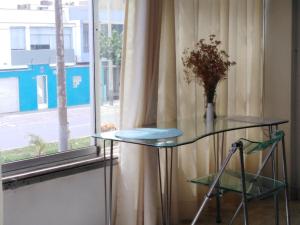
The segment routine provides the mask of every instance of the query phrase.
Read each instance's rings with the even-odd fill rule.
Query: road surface
[[[30,140],[29,135],[33,134],[37,135],[47,142],[54,142],[58,141],[58,119],[57,110],[45,110],[43,111],[22,113],[0,114],[0,150],[2,151],[21,147],[28,146]],[[68,109],[68,118],[70,134],[70,139],[89,136],[92,134],[91,127],[91,111],[90,106],[82,106],[78,107],[73,107]],[[113,106],[105,105],[101,107],[101,124],[108,122],[118,125],[119,111],[119,105],[118,103]]]

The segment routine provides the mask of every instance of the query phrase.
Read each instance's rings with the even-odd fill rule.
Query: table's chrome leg
[[[106,148],[105,150],[106,146],[106,140],[104,140],[103,143],[103,151],[104,167],[104,194],[105,202],[104,200],[105,204],[104,202],[105,206],[105,225],[106,225],[108,221],[107,218],[107,184],[106,169]]]
[[[221,199],[219,186],[219,182],[217,182],[216,187],[216,223],[220,223],[222,222],[221,215]],[[221,163],[220,154],[221,156],[223,155],[222,150],[219,145],[219,134],[217,134],[217,141],[215,141],[215,135],[214,138],[214,145],[216,157],[216,172],[219,171],[220,167],[220,161]],[[223,147],[222,145],[221,148]]]
[[[171,210],[172,206],[171,208],[172,204],[172,182],[173,172],[172,174],[173,166],[173,149],[171,146],[170,151],[170,155],[171,153],[170,160],[170,174],[169,172],[170,181],[169,188],[170,186],[169,191],[169,216],[168,214],[169,220],[169,224],[171,224]]]
[[[289,202],[288,197],[289,199],[288,189],[287,174],[286,158],[285,141],[284,137],[283,136],[282,143],[282,151],[283,167],[283,173],[285,185],[285,200],[286,216],[286,224],[289,225],[290,225],[290,213]]]
[[[109,193],[110,191],[109,200],[109,225],[112,225],[112,196],[113,180],[113,140],[111,140],[110,153],[110,188]]]
[[[223,132],[222,132],[222,136],[221,149],[221,162],[223,162],[224,156],[224,148],[225,142],[224,144],[225,140],[224,141],[225,137],[225,133]]]
[[[278,153],[277,155],[278,150],[276,146],[276,150],[273,152],[272,157],[272,176],[274,180],[277,180],[277,173],[278,175],[277,169]],[[275,225],[279,225],[279,207],[278,192],[277,192],[275,193],[274,194],[274,201]],[[271,140],[273,131],[273,126],[269,126],[269,137]]]
[[[242,194],[244,213],[244,225],[248,225],[248,214],[247,201],[246,186],[245,171],[244,167],[244,163],[243,148],[239,148],[240,156],[241,170],[242,186]]]
[[[173,149],[171,146],[170,150],[170,154],[168,151],[168,148],[165,148],[166,164],[166,168],[165,166],[166,172],[165,170],[166,175],[166,179],[165,181],[166,187],[165,191],[166,190],[165,194],[166,198],[165,207],[166,205],[166,224],[169,225],[171,224],[171,210],[172,192],[172,176],[173,158]]]
[[[172,175],[173,165],[173,148],[170,148],[170,152],[168,152],[168,148],[165,148],[165,180],[164,191],[163,193],[162,183],[162,179],[160,161],[161,160],[160,155],[159,148],[157,151],[158,164],[159,182],[160,193],[161,203],[162,221],[163,225],[170,225],[171,223],[171,218],[172,190],[172,181],[173,173]]]
[[[162,217],[162,221],[163,225],[166,225],[165,216],[164,208],[163,199],[162,181],[161,169],[160,162],[160,149],[157,149],[158,168],[159,182],[160,193],[161,207]]]
[[[168,152],[166,147],[165,149],[165,161],[166,159],[165,164],[165,198],[166,214],[166,224],[169,225],[169,179],[168,162]]]

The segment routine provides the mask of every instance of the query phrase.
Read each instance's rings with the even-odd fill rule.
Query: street
[[[0,151],[7,150],[27,146],[29,145],[29,135],[32,134],[39,136],[46,142],[54,142],[58,141],[58,117],[56,108],[55,109],[33,112],[4,114],[0,115]],[[90,106],[80,106],[76,107],[68,108],[68,118],[70,134],[70,139],[84,137],[92,135],[91,126],[91,111]],[[119,106],[118,102],[112,106],[108,105],[101,106],[101,124],[109,123],[114,124],[118,127],[119,111]]]

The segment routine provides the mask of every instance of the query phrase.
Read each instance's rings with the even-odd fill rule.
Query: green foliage
[[[39,156],[40,156],[45,148],[46,146],[46,144],[44,140],[40,137],[36,135],[32,134],[28,135],[30,136],[30,142],[29,140],[30,145],[34,146],[35,150],[36,149],[38,157]]]
[[[122,45],[122,33],[116,32],[118,31],[113,30],[111,36],[112,37],[110,37],[105,34],[101,32],[100,33],[100,57],[108,59],[112,61],[114,65],[120,65],[121,61]]]
[[[26,147],[9,150],[2,151],[1,154],[1,159],[2,163],[7,163],[15,161],[27,159],[36,157],[44,155],[48,155],[58,153],[58,143],[44,143],[38,136],[34,135],[32,135],[33,137],[30,142],[33,141],[30,145]],[[72,150],[73,150],[85,147],[90,146],[90,137],[85,137],[83,138],[73,139],[69,141],[70,145],[71,147],[72,145]],[[42,150],[39,156],[39,152],[36,151],[42,148]]]

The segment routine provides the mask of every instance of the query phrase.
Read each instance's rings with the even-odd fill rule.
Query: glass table
[[[112,225],[112,185],[113,163],[113,150],[114,142],[119,142],[128,143],[152,147],[158,150],[161,149],[165,150],[165,166],[164,170],[165,178],[165,190],[163,193],[162,184],[162,178],[160,162],[160,151],[157,151],[158,157],[158,163],[160,192],[162,211],[163,224],[168,225],[171,223],[172,179],[173,152],[176,147],[193,143],[205,137],[213,135],[222,135],[220,140],[224,140],[224,133],[235,130],[262,127],[267,127],[269,130],[269,134],[275,130],[277,130],[279,125],[289,122],[288,120],[264,118],[240,116],[236,116],[232,117],[219,117],[212,122],[214,123],[207,123],[202,117],[196,120],[185,119],[167,122],[160,122],[155,125],[144,126],[150,128],[176,128],[182,131],[182,135],[177,137],[171,138],[143,139],[121,138],[117,135],[119,131],[111,131],[93,135],[94,138],[103,140],[103,148],[105,149],[108,141],[110,145],[110,151],[109,156],[106,155],[106,151],[103,151],[105,159],[109,157],[110,161],[109,168],[109,175],[107,174],[106,167],[104,172],[105,198],[105,224]],[[217,216],[216,221],[221,223],[220,208],[220,196],[216,194],[217,208]],[[223,154],[219,155],[220,149],[217,149],[218,167],[222,162],[222,158]],[[107,177],[109,184],[109,190],[107,190]],[[220,147],[223,148],[223,142]]]

